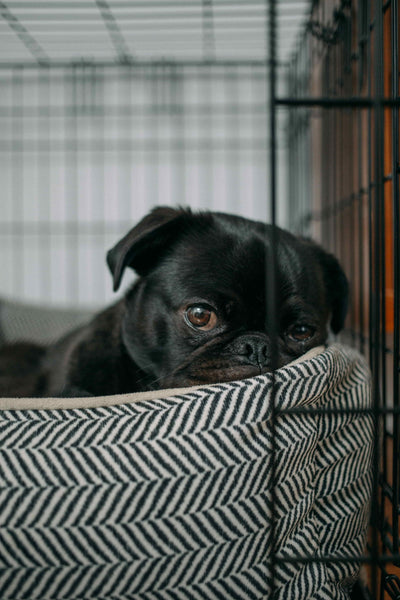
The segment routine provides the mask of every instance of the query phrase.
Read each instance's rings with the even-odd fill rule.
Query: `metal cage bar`
[[[397,0],[342,1],[332,13],[327,3],[322,0],[313,3],[309,27],[296,56],[292,59],[287,95],[276,99],[277,105],[288,111],[289,163],[294,171],[293,189],[301,187],[302,175],[300,167],[293,158],[292,139],[303,120],[302,111],[309,110],[310,126],[321,140],[321,147],[326,148],[318,161],[313,159],[311,177],[319,173],[320,183],[304,214],[296,212],[296,226],[300,231],[306,221],[311,231],[342,260],[353,284],[353,306],[343,338],[369,356],[374,381],[373,408],[375,419],[375,468],[370,543],[364,561],[368,566],[368,587],[360,591],[362,598],[398,599],[400,591],[399,516],[400,512],[399,429],[400,302],[399,289],[400,266],[399,259],[399,115],[398,38],[400,25]],[[319,93],[313,93],[312,86],[300,92],[296,82],[299,77],[298,63],[302,50],[308,43],[314,46],[314,60],[309,63],[309,75],[319,80]],[[318,76],[314,75],[317,56],[323,65]],[[315,149],[310,142],[308,146],[311,154]]]

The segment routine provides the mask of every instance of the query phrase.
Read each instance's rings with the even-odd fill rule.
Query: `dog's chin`
[[[270,367],[258,367],[250,365],[237,365],[229,367],[217,368],[210,366],[204,366],[200,368],[185,369],[174,373],[159,380],[159,385],[160,389],[195,386],[221,383],[245,379],[260,375],[271,371]]]

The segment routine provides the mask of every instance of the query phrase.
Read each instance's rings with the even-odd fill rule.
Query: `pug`
[[[0,353],[0,395],[12,397],[22,396],[107,395],[224,382],[256,376],[286,365],[312,348],[326,343],[329,332],[338,333],[343,327],[348,304],[348,281],[336,258],[308,239],[297,237],[287,231],[241,217],[217,212],[194,212],[184,208],[156,207],[128,232],[107,254],[107,263],[112,275],[114,291],[119,289],[126,268],[133,269],[138,277],[122,299],[93,318],[91,322],[69,333],[57,342],[47,347],[19,343],[3,347]]]

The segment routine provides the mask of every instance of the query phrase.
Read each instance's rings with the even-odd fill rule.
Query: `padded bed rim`
[[[133,393],[120,395],[79,397],[65,398],[0,398],[0,411],[9,410],[59,410],[96,408],[110,406],[114,406],[136,402],[165,398],[178,395],[186,394],[192,391],[204,388],[208,388],[219,383],[205,385],[181,388],[175,388]],[[281,369],[285,369],[291,366],[314,358],[323,352],[327,348],[324,346],[317,346]]]

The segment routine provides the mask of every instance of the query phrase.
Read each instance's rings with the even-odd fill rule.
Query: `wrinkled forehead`
[[[270,255],[271,241],[268,232],[247,230],[238,232],[226,231],[220,229],[188,234],[175,245],[163,263],[161,271],[157,276],[162,278],[164,288],[173,297],[177,295],[197,296],[206,298],[213,294],[218,295],[221,290],[247,298],[255,297],[259,299],[269,293]],[[308,296],[307,290],[313,290],[313,281],[309,274],[310,266],[301,254],[301,245],[298,249],[294,243],[277,238],[278,243],[276,251],[278,283],[277,294],[283,299],[301,290],[303,296]]]
[[[170,267],[174,272],[174,278],[183,285],[192,281],[217,284],[226,287],[236,287],[257,278],[262,286],[265,279],[266,255],[266,243],[261,236],[249,235],[239,237],[222,232],[216,233],[212,232],[202,236],[190,236],[178,244],[171,256]]]

